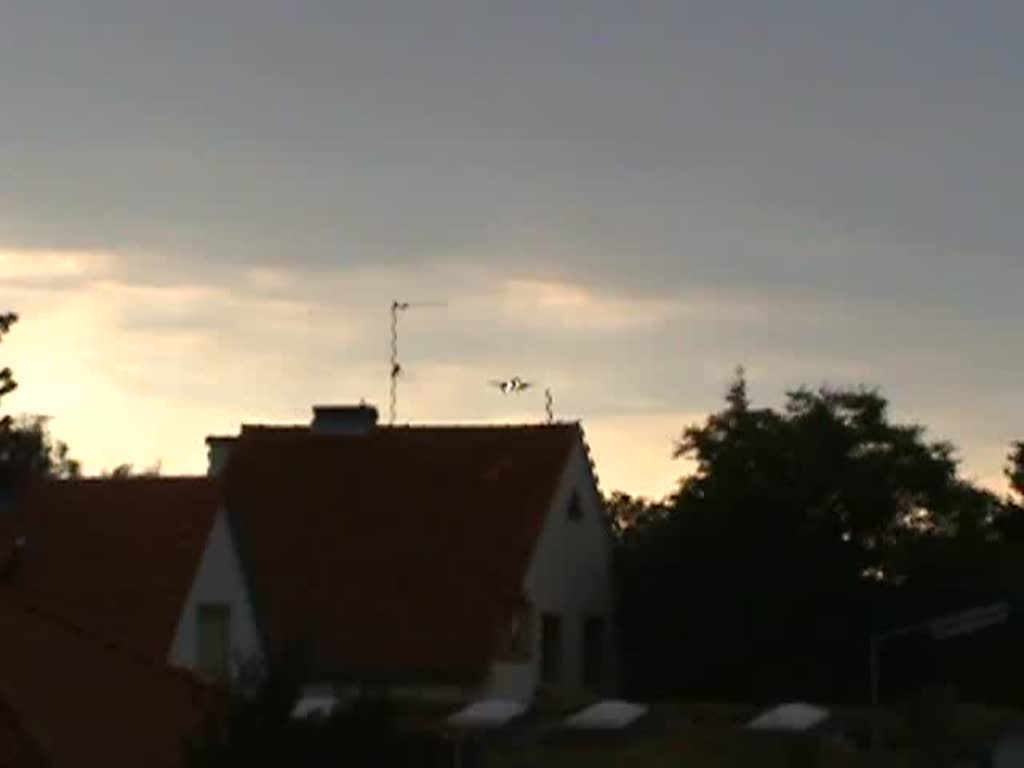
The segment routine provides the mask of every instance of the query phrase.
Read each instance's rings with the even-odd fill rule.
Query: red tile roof
[[[18,573],[0,588],[16,595],[18,599],[68,620],[123,647],[161,661],[166,660],[221,500],[217,482],[204,478],[131,478],[41,482],[31,487],[17,508],[0,515],[0,550],[10,550],[10,543],[18,536],[25,536],[26,546]]]
[[[492,655],[499,612],[518,599],[532,551],[573,446],[582,439],[579,427],[573,424],[523,427],[380,427],[362,436],[317,435],[306,429],[247,428],[237,441],[227,471],[227,500],[271,652],[280,652],[296,641],[313,641],[319,663],[333,674],[391,675],[432,679],[448,674],[462,678],[478,675]]]
[[[0,751],[0,765],[58,768],[81,768],[99,766],[106,768],[184,768],[184,742],[204,720],[204,709],[212,700],[209,694],[186,673],[135,657],[110,645],[70,623],[24,607],[0,589],[0,715],[0,749],[4,748],[4,721],[14,757],[9,764],[3,761],[5,754]]]
[[[46,768],[46,760],[45,755],[34,739],[26,730],[12,709],[0,697],[0,768]]]

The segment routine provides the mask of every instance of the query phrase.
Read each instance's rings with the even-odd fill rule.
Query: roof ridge
[[[463,429],[535,429],[542,430],[577,426],[582,422],[578,420],[563,420],[554,422],[459,422],[455,423],[447,422],[386,425],[379,425],[377,429],[385,430],[392,429],[450,429],[454,430]]]
[[[173,484],[180,485],[190,484],[216,486],[219,482],[218,478],[202,474],[189,475],[184,473],[179,475],[134,475],[121,477],[99,476],[92,476],[69,478],[42,478],[34,482],[32,486],[60,486],[64,487],[77,486],[90,486],[109,485],[114,486],[150,484],[154,485],[165,484],[169,485]]]
[[[452,432],[467,431],[551,431],[580,428],[582,423],[578,420],[537,423],[524,422],[494,423],[480,422],[446,423],[397,424],[393,425],[383,424],[378,425],[368,432],[357,434],[319,433],[306,426],[274,425],[253,425],[245,424],[239,437],[262,433],[288,433],[292,435],[332,438],[340,438],[365,437],[387,432],[446,431]]]

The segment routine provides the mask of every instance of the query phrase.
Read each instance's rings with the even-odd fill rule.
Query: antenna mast
[[[398,325],[399,313],[406,311],[411,308],[434,307],[446,306],[446,302],[411,302],[394,300],[391,305],[391,323],[390,374],[389,424],[394,425],[397,415],[398,380],[404,371],[398,359]]]

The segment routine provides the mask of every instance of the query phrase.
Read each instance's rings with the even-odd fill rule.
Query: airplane
[[[504,394],[516,394],[524,391],[533,386],[533,382],[528,382],[523,380],[517,376],[507,380],[493,380],[488,383],[497,388]]]

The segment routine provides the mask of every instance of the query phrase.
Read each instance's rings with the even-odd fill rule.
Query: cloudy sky
[[[445,300],[447,307],[411,310],[403,317],[400,421],[518,421],[544,418],[541,392],[505,399],[485,382],[515,373],[551,387],[558,417],[584,420],[603,485],[659,497],[685,468],[669,458],[680,429],[717,406],[734,366],[745,364],[756,401],[778,405],[785,389],[804,383],[876,383],[891,397],[897,417],[919,419],[958,445],[969,475],[997,484],[1007,444],[1024,435],[1024,360],[1020,347],[1024,275],[1024,5],[1018,0],[407,0],[89,0],[0,1],[0,305],[24,316],[1,350],[23,386],[6,407],[51,415],[53,429],[94,472],[127,460],[185,473],[205,467],[204,436],[249,421],[306,419],[310,403],[367,400],[387,406],[388,306],[393,299]]]

